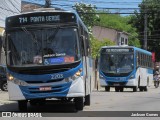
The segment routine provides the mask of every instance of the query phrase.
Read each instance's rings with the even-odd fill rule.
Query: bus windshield
[[[31,30],[32,29],[21,28],[20,30],[16,30],[8,33],[8,41],[9,45],[8,48],[8,56],[7,61],[8,65],[18,67],[24,67],[46,65],[55,65],[73,63],[79,60],[80,58],[80,53],[78,39],[77,29],[75,28],[50,28]]]
[[[113,53],[107,54],[108,53],[104,54],[101,54],[100,63],[100,68],[106,75],[111,76],[124,75],[128,75],[131,71],[132,73],[132,71],[134,67],[133,68],[134,61],[133,57],[134,57],[133,53],[122,53],[116,54],[118,53]]]

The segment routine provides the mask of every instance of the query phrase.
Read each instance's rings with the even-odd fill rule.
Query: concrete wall
[[[112,29],[99,26],[94,26],[92,29],[93,33],[93,36],[99,40],[102,41],[106,38],[113,41],[118,45],[128,45],[128,33],[123,32],[115,30],[116,29]],[[125,42],[126,38],[127,40],[127,42]],[[123,40],[125,41],[123,42],[122,43]]]
[[[98,39],[98,40],[103,41],[104,38],[107,38],[115,42],[117,41],[117,31],[116,30],[103,27],[99,26],[95,26],[92,28],[93,34],[93,36]]]

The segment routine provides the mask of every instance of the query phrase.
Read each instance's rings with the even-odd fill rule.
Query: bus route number
[[[20,17],[19,20],[20,23],[27,23],[28,22],[27,17]]]

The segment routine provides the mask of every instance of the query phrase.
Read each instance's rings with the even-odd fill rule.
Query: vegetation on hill
[[[97,54],[99,49],[103,46],[115,45],[115,43],[110,40],[106,38],[105,40],[101,41],[95,39],[92,35],[92,33],[91,28],[95,25],[101,26],[109,28],[112,28],[117,30],[122,31],[129,33],[129,45],[136,46],[136,47],[140,47],[140,43],[138,39],[138,35],[136,31],[136,28],[134,27],[130,24],[129,23],[131,19],[131,17],[129,16],[124,16],[109,14],[100,14],[99,16],[97,9],[96,11],[96,6],[92,6],[91,4],[77,3],[75,5],[75,9],[80,16],[82,20],[88,28],[90,33],[91,42],[92,56],[95,58]]]

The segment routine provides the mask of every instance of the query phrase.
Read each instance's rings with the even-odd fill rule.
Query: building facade
[[[120,31],[113,29],[108,28],[99,26],[95,26],[92,28],[93,34],[93,36],[97,39],[101,41],[102,41],[107,38],[108,39],[116,43],[116,45],[128,45],[128,38],[129,34],[125,32],[121,31]]]

